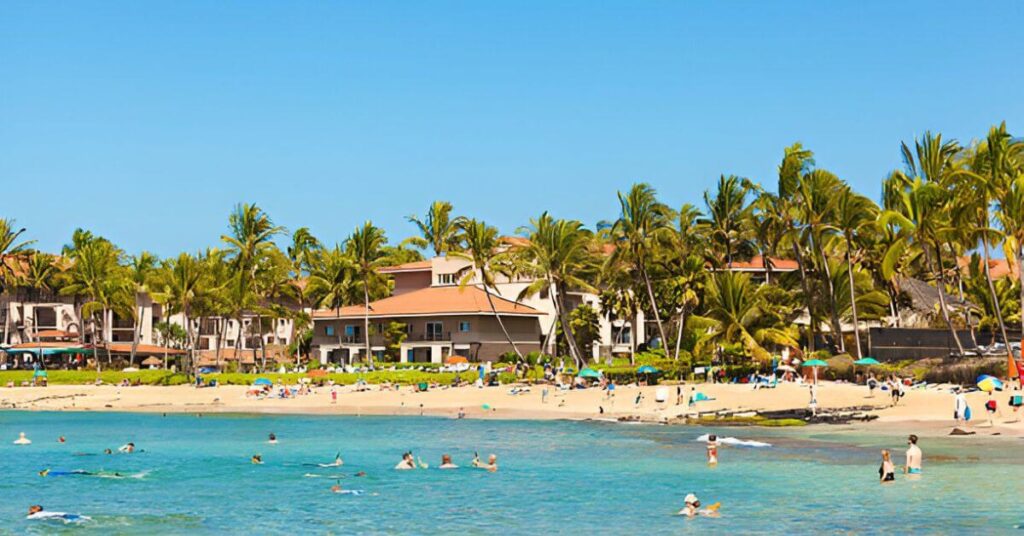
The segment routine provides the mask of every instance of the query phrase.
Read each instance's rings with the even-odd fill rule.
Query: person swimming
[[[62,434],[58,439],[58,443],[62,443],[60,444],[66,443],[66,439]]]
[[[701,509],[701,503],[698,497],[693,493],[688,493],[684,499],[684,507],[679,511],[677,515],[684,516],[691,518],[698,516],[714,517],[718,515],[718,511],[720,503],[711,504],[707,509]]]
[[[272,432],[271,432],[268,437],[268,443],[271,444],[277,444],[278,442],[276,435]]]
[[[341,456],[340,457],[340,452],[338,452],[333,462],[324,464],[322,463],[317,465],[324,468],[333,467],[341,467],[344,463]]]
[[[135,450],[135,446],[133,442],[129,442],[124,445],[118,448],[118,453],[133,453]]]
[[[262,456],[260,454],[256,454],[251,457],[251,463],[254,464],[263,464]]]
[[[413,456],[411,452],[407,452],[403,454],[402,459],[394,468],[396,470],[411,470],[416,469],[416,464]]]
[[[39,476],[44,477],[50,476],[54,477],[59,476],[74,476],[78,475],[85,476],[93,476],[95,473],[90,472],[82,470],[66,471],[54,471],[48,468],[38,472]]]
[[[104,449],[103,453],[108,455],[112,454],[112,450],[109,448],[105,448],[107,449]]]
[[[707,451],[707,463],[710,465],[717,465],[718,461],[718,453],[719,443],[715,434],[709,434],[706,447]]]
[[[442,457],[441,464],[439,465],[439,469],[456,469],[460,467],[453,463],[450,455],[444,454]]]
[[[490,472],[497,472],[498,468],[497,461],[497,455],[491,454],[488,458],[487,464],[480,461],[478,455],[474,459],[472,463],[473,467],[484,469]]]
[[[58,519],[67,523],[89,521],[91,517],[70,513],[45,511],[41,505],[30,505],[26,519],[31,520],[41,520]]]
[[[26,436],[25,432],[20,432],[18,439],[14,440],[13,444],[18,445],[28,445],[32,443]]]

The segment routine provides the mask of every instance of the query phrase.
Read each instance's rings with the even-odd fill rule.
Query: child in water
[[[882,460],[879,470],[880,483],[884,483],[895,481],[895,469],[889,450],[883,449],[881,452]]]
[[[717,436],[714,434],[709,434],[706,447],[707,451],[708,465],[717,465],[718,461],[718,450],[719,444],[717,440]]]

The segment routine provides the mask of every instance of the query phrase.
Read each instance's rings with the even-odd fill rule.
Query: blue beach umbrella
[[[854,364],[860,366],[872,366],[881,364],[877,360],[871,357],[865,357],[855,361]]]
[[[601,373],[597,371],[590,368],[585,368],[580,371],[578,375],[579,377],[596,379],[601,377]]]
[[[643,365],[637,369],[637,373],[646,374],[652,374],[660,372],[658,369],[652,366],[648,365]]]
[[[273,382],[268,379],[264,378],[257,378],[253,383],[253,385],[260,386],[272,386]]]

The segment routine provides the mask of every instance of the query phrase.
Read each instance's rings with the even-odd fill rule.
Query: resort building
[[[406,338],[399,346],[399,356],[402,362],[442,362],[448,355],[462,355],[476,361],[493,361],[512,349],[491,309],[478,277],[468,260],[452,256],[440,256],[431,259],[384,268],[380,271],[393,278],[393,296],[370,303],[370,351],[380,358],[387,348],[386,332],[391,321],[406,326]],[[544,349],[548,353],[554,353],[555,338],[552,333],[557,319],[552,298],[546,291],[516,302],[520,293],[532,283],[533,279],[496,277],[494,288],[490,289],[495,309],[521,353]],[[361,304],[336,309],[314,311],[314,335],[312,344],[322,363],[349,363],[365,355],[364,320],[365,309]],[[631,351],[634,324],[639,334],[637,341],[644,341],[644,321],[642,313],[634,320],[609,318],[602,313],[598,296],[591,293],[571,291],[565,298],[567,309],[572,310],[584,304],[591,306],[600,316],[600,337],[592,348],[581,349],[592,359]],[[471,277],[464,287],[459,284],[468,273]]]

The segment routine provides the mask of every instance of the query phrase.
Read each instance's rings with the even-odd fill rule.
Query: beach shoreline
[[[259,398],[248,396],[249,386],[224,386],[198,389],[188,385],[164,386],[53,385],[46,387],[20,387],[0,389],[0,410],[33,411],[228,414],[390,416],[417,416],[457,418],[461,412],[468,419],[629,421],[653,424],[683,424],[703,416],[806,410],[809,397],[807,385],[783,384],[774,389],[753,390],[749,385],[721,384],[692,384],[683,386],[684,399],[698,391],[710,399],[690,406],[684,401],[676,405],[676,386],[666,386],[669,396],[665,403],[656,402],[657,386],[620,386],[613,397],[598,389],[560,391],[549,386],[546,402],[543,395],[544,386],[531,386],[524,394],[509,394],[513,386],[436,388],[422,393],[407,387],[387,391],[374,384],[360,390],[355,386],[336,386],[337,402],[333,404],[329,387],[316,388],[311,394],[286,399],[273,397]],[[953,395],[945,388],[914,390],[894,408],[883,392],[868,398],[866,387],[849,384],[822,382],[817,389],[818,412],[852,412],[872,416],[870,421],[856,420],[839,424],[809,424],[826,427],[850,427],[884,432],[906,430],[928,435],[947,435],[953,428],[952,413]],[[974,420],[965,429],[980,436],[1024,437],[1024,422],[1010,422],[1014,417],[1004,403],[1008,394],[998,393],[999,413],[990,428],[983,406],[988,394],[977,392],[966,395],[974,413]],[[698,422],[706,426],[752,425],[757,423],[728,423],[711,421]],[[634,403],[641,392],[641,404]]]

